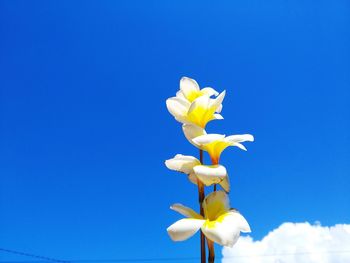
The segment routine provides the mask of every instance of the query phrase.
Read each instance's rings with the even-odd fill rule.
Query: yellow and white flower
[[[191,237],[200,229],[207,238],[212,241],[221,245],[231,247],[236,243],[240,235],[240,232],[246,233],[251,232],[249,224],[241,214],[236,210],[230,208],[228,195],[223,191],[217,191],[210,194],[203,200],[204,217],[200,215],[191,209],[180,204],[175,204],[170,208],[187,217],[176,222],[166,229],[172,240],[177,241],[182,241]]]
[[[173,158],[165,161],[165,165],[170,169],[176,171],[187,174],[189,179],[192,183],[197,184],[199,179],[204,185],[209,186],[215,184],[219,184],[226,192],[230,192],[230,187],[228,175],[225,167],[221,165],[202,165],[198,159],[192,156],[189,156],[178,154]]]
[[[214,96],[218,96],[219,94],[217,91],[210,87],[206,87],[202,89],[201,90],[197,82],[193,79],[186,77],[182,77],[180,81],[180,90],[176,93],[176,97],[187,99],[191,104],[194,100],[203,95],[208,95],[209,97]]]
[[[218,164],[219,162],[220,156],[224,149],[230,146],[236,146],[241,149],[246,151],[247,149],[241,143],[246,141],[250,141],[250,142],[254,141],[254,137],[249,134],[235,135],[227,136],[219,134],[205,134],[192,139],[194,145],[196,145],[201,149],[207,151],[209,154],[213,164]]]
[[[173,115],[176,120],[182,123],[191,123],[196,125],[204,129],[207,123],[212,120],[219,119],[223,119],[223,117],[219,114],[222,108],[222,102],[225,96],[225,91],[219,94],[212,88],[205,88],[200,90],[198,85],[196,81],[192,79],[184,77],[180,81],[180,91],[177,92],[176,97],[172,97],[167,99],[166,103],[168,111]],[[218,96],[214,99],[209,98],[213,95]]]

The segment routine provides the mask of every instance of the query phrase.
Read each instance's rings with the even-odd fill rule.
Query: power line
[[[70,261],[61,260],[49,257],[37,255],[29,253],[17,251],[16,250],[12,250],[8,249],[0,248],[0,251],[5,252],[12,254],[24,256],[33,258],[40,259],[42,261],[47,261],[59,263],[67,263]],[[38,262],[37,260],[36,262]]]
[[[196,257],[170,258],[172,257],[164,258],[139,258],[117,259],[100,259],[92,260],[94,259],[72,260],[61,260],[49,257],[37,255],[29,253],[12,250],[8,249],[0,248],[0,252],[5,252],[17,255],[25,256],[27,257],[36,258],[37,260],[14,261],[0,261],[0,263],[42,263],[46,261],[48,261],[58,263],[97,263],[132,262],[162,262],[167,261],[169,262],[174,261],[187,261],[198,260],[199,258],[200,257]]]
[[[159,258],[137,259],[100,259],[92,260],[94,259],[88,260],[90,259],[80,260],[71,260],[68,262],[73,263],[102,263],[125,262],[129,262],[152,261],[173,261],[180,260],[178,261],[194,260],[198,260],[201,258],[199,257],[182,257],[180,258]],[[259,257],[264,257],[285,256],[302,255],[325,254],[339,254],[350,253],[350,250],[343,250],[341,251],[329,251],[307,252],[308,251],[301,252],[285,253],[263,254],[251,254],[228,256],[222,257],[224,256],[216,256],[217,259],[228,258],[226,259],[232,258],[236,258]],[[0,263],[4,263],[2,262],[0,261]]]
[[[146,258],[122,259],[99,260],[89,260],[79,261],[81,260],[74,261],[76,260],[70,261],[64,261],[67,262],[93,262],[97,263],[101,262],[102,263],[109,262],[113,263],[113,262],[117,263],[122,262],[177,262],[182,261],[180,262],[191,261],[197,261],[201,258],[197,257],[191,257],[185,258]],[[31,260],[29,261],[0,261],[0,263],[43,263],[46,262],[41,260],[35,261]]]
[[[30,253],[26,253],[13,250],[6,249],[0,248],[0,251],[23,256],[35,258],[38,260],[11,261],[0,261],[0,263],[43,263],[47,261],[59,263],[107,263],[130,262],[162,262],[190,261],[199,260],[199,257],[181,257],[153,258],[136,258],[114,259],[92,259],[70,260],[61,260],[44,256],[35,255]],[[228,256],[223,257],[219,256],[215,257],[218,259],[227,258],[225,259],[236,258],[259,257],[291,256],[298,255],[326,254],[339,254],[350,253],[350,250],[342,250],[340,251],[324,251],[310,252],[306,251],[302,252],[285,253],[263,254],[252,254]]]

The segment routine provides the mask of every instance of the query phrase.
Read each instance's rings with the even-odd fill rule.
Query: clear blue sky
[[[283,222],[321,221],[323,225],[350,222],[350,137],[350,5],[348,1],[213,1],[92,1],[9,1],[0,1],[0,247],[65,259],[124,258],[198,256],[198,235],[187,242],[173,244],[164,229],[182,216],[169,210],[169,205],[176,201],[197,208],[196,188],[181,175],[167,170],[163,162],[177,153],[197,155],[197,151],[184,138],[180,126],[166,110],[165,100],[177,92],[179,80],[182,76],[194,77],[201,86],[211,86],[220,91],[227,89],[223,112],[224,120],[208,124],[208,132],[229,134],[252,133],[257,141],[247,144],[248,153],[232,148],[223,153],[222,162],[227,168],[231,177],[232,191],[230,195],[232,206],[239,208],[251,225],[253,237],[258,239]],[[1,253],[2,260],[15,258]]]

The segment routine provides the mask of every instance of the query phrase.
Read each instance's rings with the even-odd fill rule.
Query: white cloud
[[[260,241],[255,241],[249,236],[241,237],[237,243],[233,248],[223,248],[223,263],[350,263],[350,224],[340,224],[330,227],[324,227],[317,223],[314,225],[307,223],[284,223],[269,233]]]

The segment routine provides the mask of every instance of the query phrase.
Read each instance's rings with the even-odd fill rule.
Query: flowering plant
[[[247,141],[254,142],[254,137],[249,134],[227,136],[220,134],[207,134],[205,127],[209,121],[223,119],[221,113],[222,105],[226,92],[219,93],[212,88],[208,87],[201,89],[194,79],[183,77],[180,81],[180,88],[175,97],[168,98],[166,102],[168,110],[176,120],[182,123],[182,128],[185,136],[190,143],[199,149],[199,159],[192,156],[178,154],[173,158],[165,161],[165,165],[170,169],[187,174],[189,181],[198,186],[198,192],[200,209],[199,213],[181,204],[175,204],[171,206],[171,209],[187,217],[176,222],[167,228],[167,232],[173,241],[182,241],[192,237],[199,229],[201,233],[200,245],[201,249],[201,263],[206,263],[206,253],[205,242],[207,242],[209,254],[208,259],[208,263],[213,263],[215,259],[214,242],[220,245],[232,247],[237,241],[241,232],[250,232],[250,227],[247,221],[237,210],[230,207],[228,194],[230,191],[230,184],[226,168],[219,163],[221,154],[228,146],[236,146],[243,150],[247,150],[242,143]],[[208,153],[212,162],[209,166],[203,163],[203,151]],[[205,186],[209,186],[214,184],[214,191],[206,196],[204,190]],[[222,189],[217,191],[217,185],[220,185]]]

